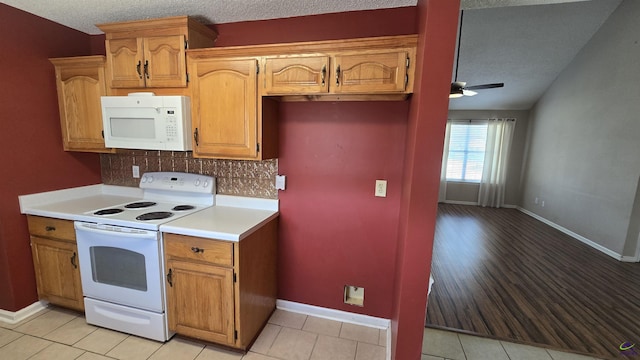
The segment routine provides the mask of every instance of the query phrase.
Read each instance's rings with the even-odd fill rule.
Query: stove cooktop
[[[161,224],[168,222],[207,208],[214,205],[215,181],[213,177],[195,174],[170,172],[145,173],[141,178],[140,187],[144,191],[142,199],[106,208],[97,209],[86,212],[80,221],[92,222],[102,224],[152,230],[157,230]]]

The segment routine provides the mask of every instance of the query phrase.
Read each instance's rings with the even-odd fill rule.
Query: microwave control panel
[[[165,115],[166,123],[166,137],[167,137],[166,141],[169,143],[175,142],[180,134],[179,135],[175,113],[175,109],[166,109],[166,117]]]

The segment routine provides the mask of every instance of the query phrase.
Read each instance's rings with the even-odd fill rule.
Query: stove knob
[[[208,181],[204,181],[203,186],[205,188],[207,188],[209,186],[209,182]]]
[[[147,177],[145,176],[144,175],[141,179],[141,182],[144,183],[147,181]]]
[[[194,182],[195,187],[196,186],[199,186],[200,184],[200,179],[196,179]]]
[[[146,180],[150,183],[152,183],[154,181],[153,176],[148,176],[148,180]]]

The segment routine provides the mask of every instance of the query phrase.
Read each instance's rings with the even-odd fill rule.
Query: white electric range
[[[160,341],[166,341],[173,335],[168,329],[166,314],[163,247],[159,230],[160,225],[205,209],[214,205],[215,179],[205,175],[171,172],[157,172],[143,174],[139,186],[143,191],[143,196],[139,200],[105,208],[88,211],[81,216],[82,221],[74,221],[75,225],[86,318],[88,323]]]

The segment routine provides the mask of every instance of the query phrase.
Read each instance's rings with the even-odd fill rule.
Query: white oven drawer
[[[84,298],[86,320],[87,323],[123,332],[158,341],[166,341],[174,334],[169,334],[166,319],[166,314],[162,313],[156,313],[114,304],[93,299]]]

